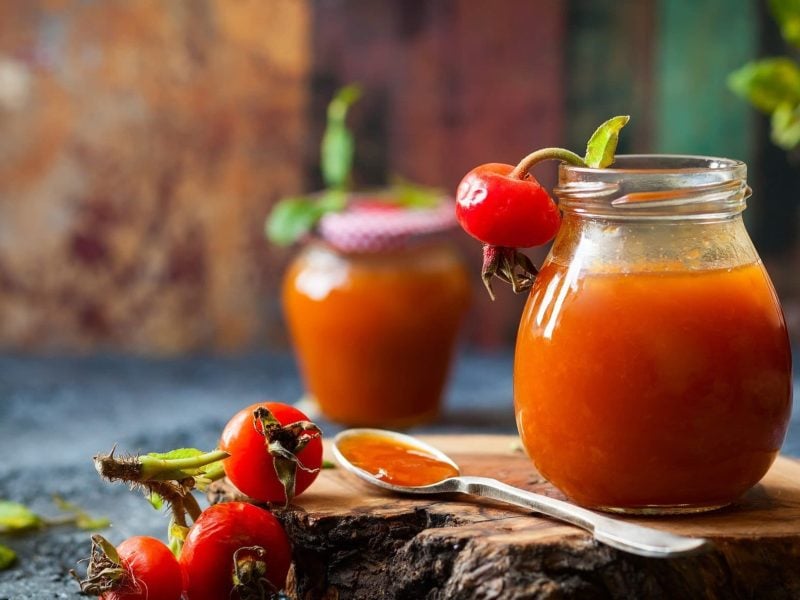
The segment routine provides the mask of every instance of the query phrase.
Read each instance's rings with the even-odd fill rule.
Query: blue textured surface
[[[112,519],[114,526],[106,535],[115,543],[133,534],[163,535],[166,519],[160,517],[139,497],[122,486],[101,484],[90,461],[96,452],[109,450],[115,443],[126,452],[166,450],[184,445],[212,449],[226,420],[244,405],[267,398],[294,401],[302,392],[292,358],[282,355],[239,358],[194,358],[166,360],[119,358],[0,358],[0,498],[25,502],[44,514],[55,514],[50,497],[57,493]],[[514,433],[510,353],[486,356],[469,355],[459,358],[444,415],[441,422],[412,431]],[[89,550],[88,533],[62,528],[16,538],[0,537],[0,542],[16,549],[22,558],[22,565],[0,574],[0,598],[77,598],[77,585],[64,575]],[[795,410],[783,453],[800,457],[800,410]],[[327,435],[339,428],[322,422]]]

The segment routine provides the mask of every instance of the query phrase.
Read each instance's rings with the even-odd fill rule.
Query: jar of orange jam
[[[525,448],[541,474],[578,504],[606,511],[646,514],[668,514],[709,510],[729,504],[760,480],[776,457],[787,429],[791,406],[791,355],[784,320],[774,289],[746,231],[741,215],[749,194],[743,162],[698,156],[619,156],[612,169],[592,169],[561,165],[557,192],[564,217],[560,231],[532,289],[521,320],[516,349],[514,373],[516,420]]]
[[[324,416],[342,424],[363,426],[404,427],[434,419],[438,414],[458,332],[470,299],[468,276],[460,256],[447,238],[447,231],[455,227],[454,209],[450,201],[429,209],[412,209],[362,199],[352,203],[346,212],[326,215],[319,224],[317,236],[291,264],[283,284],[284,311],[306,388],[318,404]]]

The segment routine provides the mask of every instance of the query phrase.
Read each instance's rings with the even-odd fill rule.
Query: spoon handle
[[[602,515],[557,499],[519,489],[494,479],[481,477],[460,476],[453,478],[448,482],[457,482],[456,491],[463,493],[489,498],[532,509],[540,513],[572,524],[591,532],[596,540],[621,550],[643,556],[652,557],[673,557],[692,554],[708,548],[710,544],[707,539],[681,536],[651,528],[637,525]]]

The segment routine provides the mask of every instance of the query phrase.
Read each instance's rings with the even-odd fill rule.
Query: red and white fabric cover
[[[454,203],[449,199],[432,208],[409,208],[379,200],[360,200],[352,204],[343,212],[325,214],[318,224],[318,234],[330,245],[343,252],[372,252],[402,247],[422,237],[448,230],[457,226]]]

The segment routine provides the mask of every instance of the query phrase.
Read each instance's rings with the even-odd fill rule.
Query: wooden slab
[[[290,597],[306,599],[327,598],[529,599],[534,598],[720,598],[800,598],[800,462],[780,457],[763,481],[733,506],[721,511],[696,516],[630,519],[636,522],[677,533],[713,538],[716,548],[703,555],[677,559],[651,559],[630,555],[597,543],[584,531],[495,501],[467,500],[462,496],[410,498],[388,495],[338,468],[323,471],[315,484],[288,509],[275,508],[293,541],[295,563],[289,586]],[[451,455],[461,466],[463,474],[490,476],[522,488],[556,497],[563,496],[540,478],[525,455],[515,448],[515,436],[432,436],[425,439]],[[212,502],[236,498],[235,489],[221,481],[209,492]]]

